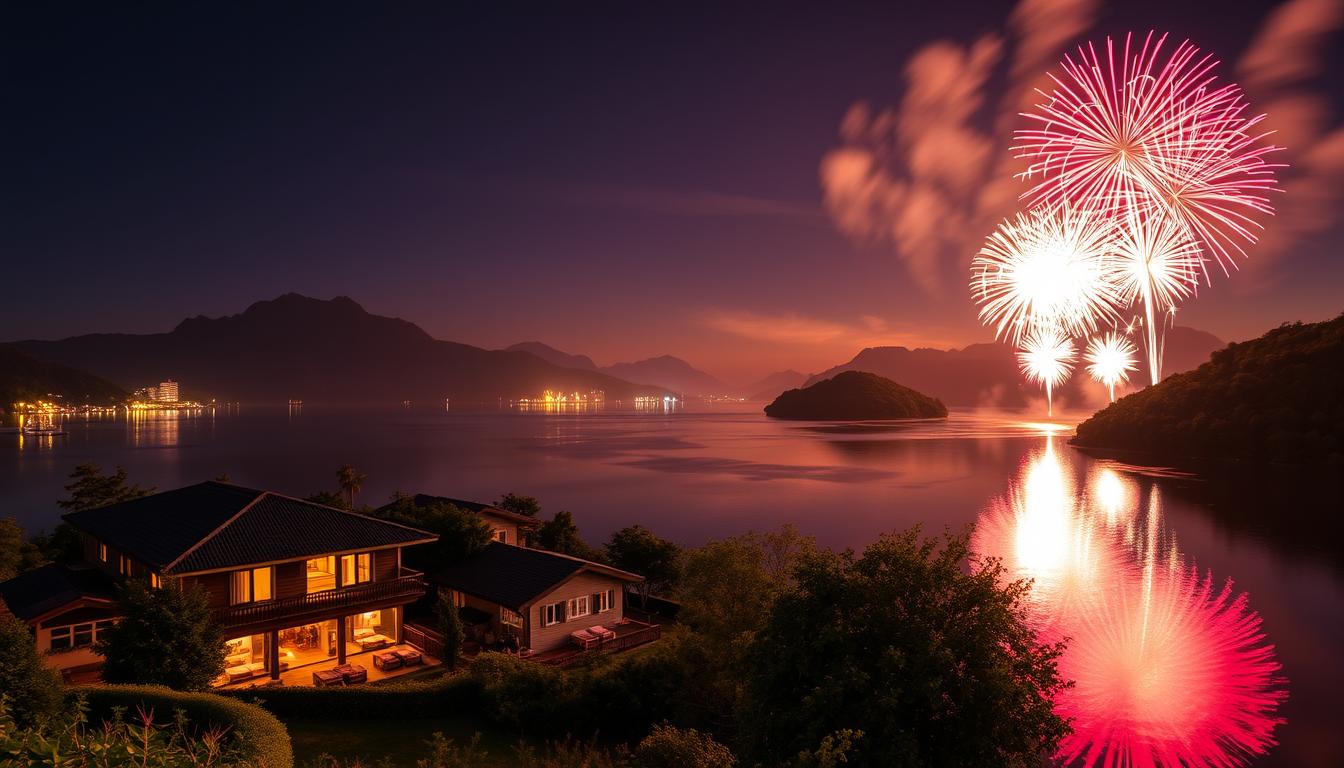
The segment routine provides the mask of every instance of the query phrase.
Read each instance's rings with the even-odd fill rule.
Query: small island
[[[1195,370],[1176,375],[1117,401],[1078,426],[1072,444],[1093,449],[1133,451],[1165,460],[1213,459],[1219,461],[1344,466],[1344,403],[1339,372],[1344,370],[1344,314],[1328,322],[1286,324],[1250,341],[1228,345]]]
[[[866,420],[932,418],[947,418],[947,408],[941,401],[877,375],[860,371],[844,371],[833,377],[804,388],[787,390],[763,409],[769,417],[785,419],[812,420]]]

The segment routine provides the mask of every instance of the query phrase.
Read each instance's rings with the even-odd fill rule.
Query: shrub
[[[572,734],[582,728],[580,717],[569,717],[577,687],[569,674],[561,670],[505,654],[483,652],[471,664],[467,675],[478,685],[482,713],[494,722],[521,730],[540,728],[545,730],[563,727]]]
[[[730,750],[707,735],[692,729],[681,729],[665,723],[655,727],[652,733],[640,742],[635,752],[636,763],[641,768],[732,768],[737,762]]]
[[[343,687],[318,688],[302,686],[220,691],[220,695],[234,699],[256,703],[274,715],[284,719],[327,717],[339,719],[362,718],[408,718],[474,712],[479,704],[478,683],[466,675],[460,674],[443,678]]]
[[[62,685],[58,673],[47,665],[36,649],[34,637],[27,625],[10,614],[0,615],[0,693],[9,698],[10,712],[18,725],[25,726],[43,718],[55,715],[59,711],[62,701]]]
[[[227,729],[250,763],[263,764],[268,768],[293,768],[292,749],[287,729],[274,715],[258,707],[233,698],[210,693],[186,693],[159,686],[100,685],[71,688],[69,697],[83,697],[93,722],[112,718],[119,707],[132,714],[142,709],[155,712],[155,719],[162,722],[171,718],[180,709],[201,735],[212,729]]]
[[[118,607],[124,618],[101,634],[94,648],[105,660],[102,672],[103,679],[112,683],[165,685],[176,689],[202,690],[223,671],[226,653],[223,635],[215,622],[205,591],[197,586],[185,590],[170,580],[157,590],[140,580],[131,580],[121,587]]]

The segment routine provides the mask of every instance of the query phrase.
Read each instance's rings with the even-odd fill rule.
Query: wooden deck
[[[628,619],[622,623],[614,623],[606,626],[615,633],[615,637],[601,642],[586,650],[575,645],[571,645],[525,657],[538,663],[554,666],[563,666],[577,662],[587,654],[607,652],[617,652],[652,642],[661,637],[661,626]]]
[[[393,650],[420,650],[406,644],[401,644],[374,651],[370,651],[347,655],[347,664],[359,664],[367,670],[369,683],[380,680],[391,679],[421,671],[428,667],[442,665],[440,660],[422,652],[424,664],[385,671],[377,668],[373,664],[374,653],[383,653]],[[338,666],[334,658],[327,662],[311,664],[284,671],[280,674],[279,685],[313,687],[313,672],[330,669]],[[221,686],[217,688],[233,690],[270,687],[278,684],[268,675],[237,683]]]

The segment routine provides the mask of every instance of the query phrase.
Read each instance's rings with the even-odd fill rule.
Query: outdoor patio
[[[367,674],[367,680],[364,684],[403,676],[423,671],[427,668],[441,666],[440,659],[421,652],[422,664],[385,670],[374,665],[374,656],[392,651],[420,651],[409,644],[400,644],[379,650],[348,654],[346,658],[346,664],[362,666]],[[310,687],[314,685],[313,673],[332,669],[339,666],[334,658],[326,662],[311,664],[281,672],[278,683],[268,676],[257,677],[248,680],[218,687],[222,689],[237,689],[260,688],[279,684],[285,686],[306,686]]]

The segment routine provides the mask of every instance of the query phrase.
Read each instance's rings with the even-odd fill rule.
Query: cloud
[[[1292,245],[1333,228],[1338,220],[1337,212],[1344,203],[1344,124],[1329,123],[1330,103],[1313,83],[1322,73],[1326,57],[1344,23],[1344,4],[1337,0],[1292,0],[1272,11],[1237,64],[1237,71],[1256,111],[1266,112],[1265,129],[1275,131],[1274,142],[1287,148],[1275,158],[1290,165],[1278,173],[1285,193],[1275,200],[1279,215],[1269,224],[1254,255],[1269,257],[1286,252]]]
[[[854,323],[805,316],[793,313],[762,313],[747,311],[705,310],[694,319],[700,324],[716,331],[759,342],[797,346],[827,346],[842,343],[848,347],[859,347],[900,345],[912,347],[921,346],[952,346],[946,341],[893,330],[883,318],[869,315],[860,316]]]
[[[838,230],[863,245],[890,245],[924,291],[939,292],[952,265],[966,265],[986,233],[1015,207],[1019,186],[1013,179],[1008,148],[1013,120],[1058,50],[1091,25],[1098,9],[1096,0],[1021,0],[1009,17],[1009,35],[986,34],[969,45],[943,40],[924,46],[912,56],[905,68],[906,91],[899,106],[877,111],[864,102],[853,104],[840,124],[841,145],[824,155],[818,167],[824,206]],[[990,105],[986,88],[1010,40],[1013,50],[1004,94]],[[975,119],[987,107],[992,107],[992,131],[977,128]]]

